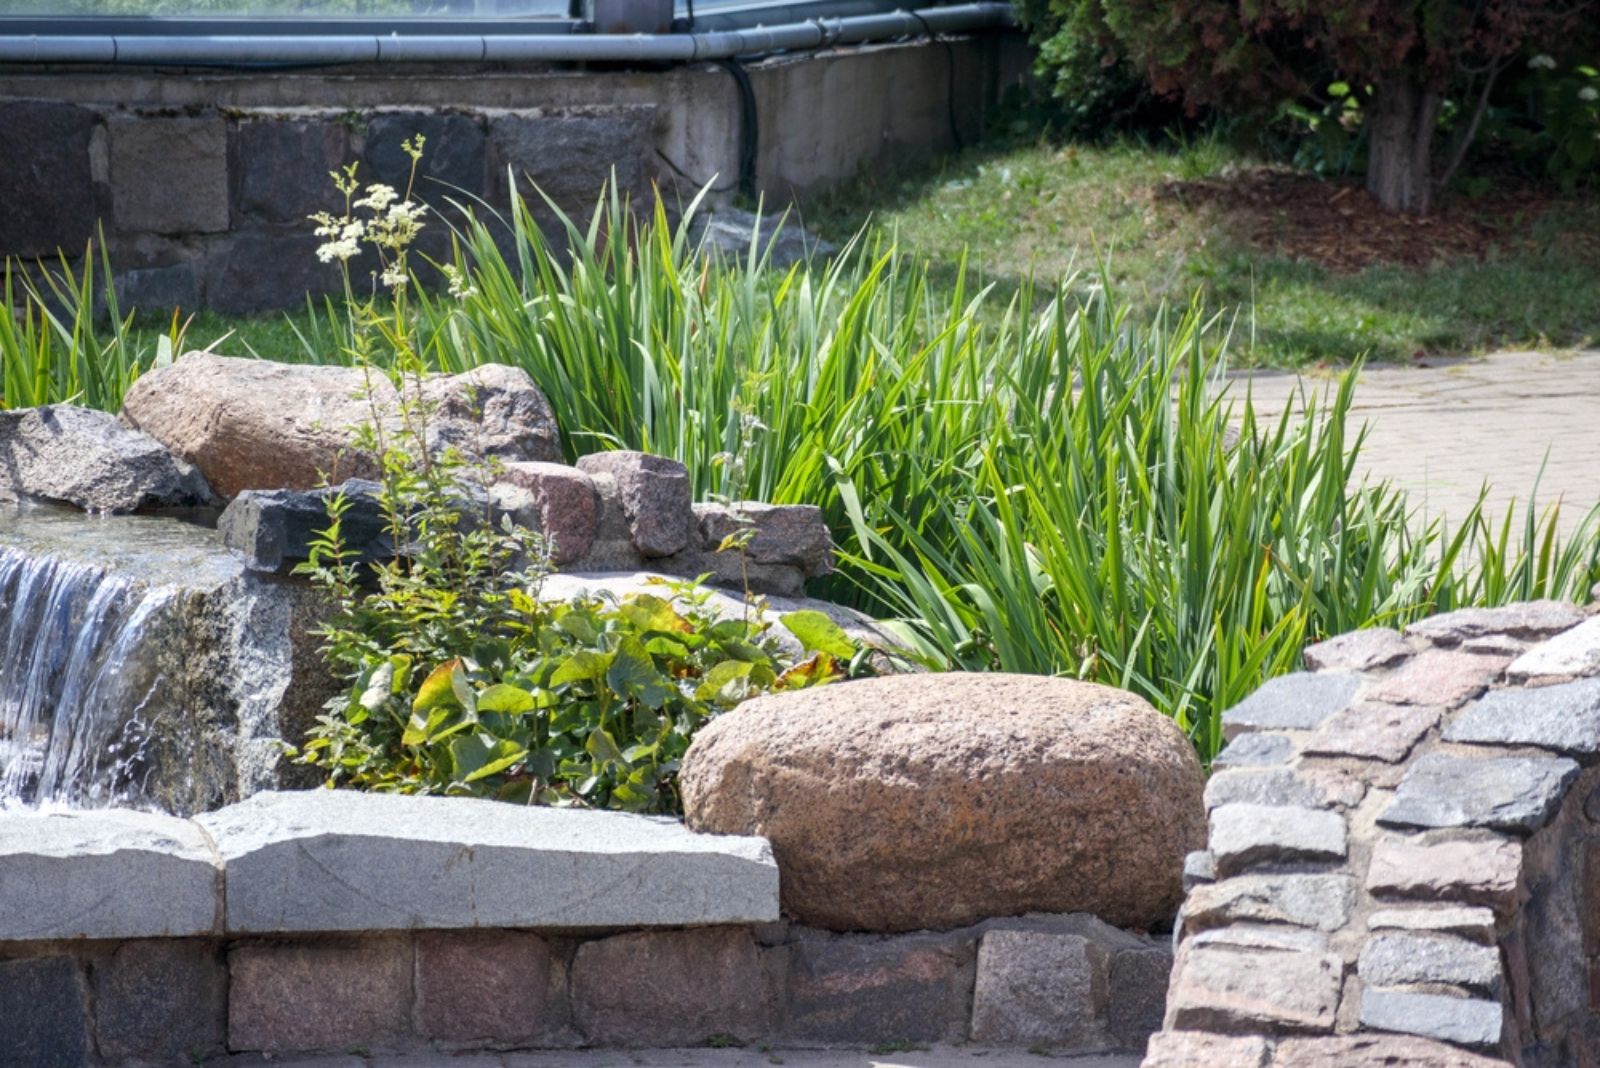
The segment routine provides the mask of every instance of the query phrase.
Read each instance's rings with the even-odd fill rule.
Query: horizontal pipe
[[[931,32],[961,32],[1014,25],[1010,3],[980,2],[831,19],[822,18],[768,27],[651,35],[552,34],[441,35],[220,35],[0,36],[0,62],[197,65],[241,63],[332,64],[380,62],[538,61],[549,62],[692,62],[916,36]]]

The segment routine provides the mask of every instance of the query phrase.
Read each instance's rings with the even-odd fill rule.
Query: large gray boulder
[[[160,442],[145,434],[124,426],[110,413],[68,405],[52,405],[0,412],[0,501],[28,501],[68,504],[90,511],[114,513],[191,507],[211,503],[214,498],[205,480],[193,466],[174,457]]]
[[[391,437],[401,428],[401,395],[383,373],[351,367],[294,365],[193,352],[140,378],[125,396],[122,422],[145,432],[200,469],[217,492],[230,498],[247,489],[308,489],[349,478],[377,477],[377,457],[357,447],[358,428],[375,424]],[[500,365],[485,365],[463,374],[430,376],[422,382],[420,399],[429,409],[425,436],[431,452],[453,446],[470,460],[553,461],[561,459],[559,432],[551,405],[524,371]]]

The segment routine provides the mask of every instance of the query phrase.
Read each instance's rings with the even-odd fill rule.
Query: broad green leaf
[[[848,659],[854,655],[857,646],[842,629],[826,614],[820,610],[808,609],[782,614],[780,621],[801,643],[808,652],[824,652],[834,657]]]
[[[423,682],[412,704],[413,713],[426,712],[443,704],[454,702],[456,698],[453,682],[454,673],[460,666],[459,660],[451,660],[436,667]]]
[[[614,739],[609,732],[602,728],[596,728],[589,735],[585,742],[585,751],[598,762],[602,764],[624,764],[625,760]]]
[[[496,713],[512,715],[519,715],[533,710],[538,706],[534,694],[515,686],[499,683],[484,689],[477,697],[477,708],[480,713]]]
[[[715,665],[705,674],[696,690],[696,699],[704,701],[722,700],[730,685],[747,682],[753,667],[750,662],[737,660],[724,660]],[[732,700],[744,696],[742,692]]]
[[[659,672],[639,639],[630,636],[620,641],[605,680],[612,690],[620,695],[637,699],[652,709],[660,708],[675,692]]]
[[[612,659],[612,654],[600,653],[589,650],[579,650],[562,663],[551,678],[551,686],[558,686],[576,682],[592,681],[604,677]]]

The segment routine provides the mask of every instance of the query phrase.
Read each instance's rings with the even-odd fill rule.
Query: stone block
[[[1393,764],[1404,759],[1420,739],[1437,724],[1443,712],[1442,707],[1423,705],[1399,706],[1361,702],[1336,713],[1301,746],[1305,754],[1375,760]]]
[[[205,293],[208,307],[223,315],[241,315],[303,306],[308,294],[315,296],[333,292],[341,286],[339,270],[333,265],[321,263],[315,255],[319,240],[307,228],[284,231],[246,230],[231,234],[209,248],[205,262]],[[362,279],[361,272],[352,270],[353,278]]]
[[[1169,1027],[1179,1030],[1208,1030],[1222,1033],[1327,1032],[1332,1030],[1342,987],[1344,962],[1334,955],[1291,951],[1264,952],[1207,947],[1185,950],[1177,960],[1166,1013]]]
[[[432,931],[418,933],[415,944],[415,1023],[418,1036],[435,1041],[517,1047],[531,1045],[545,1030],[545,1006],[551,971],[550,949],[544,939],[529,933],[497,930],[460,932]]]
[[[377,483],[350,479],[334,490],[243,490],[228,504],[218,519],[218,532],[225,547],[241,555],[251,570],[287,574],[309,559],[313,544],[330,525],[328,503],[337,494],[343,494],[348,506],[341,519],[341,535],[353,563],[379,563],[393,558],[396,550],[378,496],[381,487]]]
[[[350,158],[350,130],[346,124],[331,116],[314,120],[248,119],[239,122],[233,134],[233,168],[236,212],[242,219],[275,224],[307,225],[305,217],[320,209],[338,215],[343,212],[343,199],[330,180],[330,173],[342,169]]]
[[[1292,739],[1284,734],[1273,732],[1259,732],[1241,735],[1227,744],[1214,760],[1213,766],[1224,768],[1249,767],[1279,767],[1289,764],[1297,754],[1297,749]]]
[[[1471,1047],[1495,1047],[1500,1044],[1504,1020],[1504,1010],[1498,1001],[1462,998],[1436,994],[1404,992],[1368,988],[1363,991],[1360,1014],[1360,1025],[1374,1030],[1400,1032]]]
[[[1286,1038],[1277,1043],[1271,1063],[1278,1068],[1427,1068],[1505,1068],[1507,1062],[1497,1057],[1484,1056],[1443,1043],[1412,1036],[1376,1034],[1358,1034],[1315,1038]]]
[[[691,487],[686,468],[676,461],[639,452],[613,451],[586,455],[578,460],[577,468],[586,473],[608,475],[614,480],[633,544],[644,558],[672,556],[689,546],[697,531],[692,505]]]
[[[71,957],[57,956],[0,962],[0,1056],[5,1064],[29,1068],[80,1068],[94,1062],[90,1032],[88,996],[78,963]]]
[[[1475,827],[1528,834],[1546,825],[1580,771],[1573,760],[1551,757],[1510,757],[1480,758],[1435,752],[1420,757],[1409,767],[1390,805],[1378,819],[1384,826],[1432,828]]]
[[[991,930],[979,942],[970,1035],[975,1042],[996,1045],[1039,1045],[1076,1051],[1102,1049],[1110,1044],[1105,1017],[1109,1002],[1110,958],[1104,948],[1080,936],[1021,930]]]
[[[199,282],[192,263],[180,263],[167,266],[128,269],[115,271],[114,286],[120,312],[125,315],[134,310],[150,313],[170,314],[175,309],[187,312],[196,310],[200,303]]]
[[[1115,1046],[1124,1049],[1143,1049],[1151,1035],[1161,1030],[1165,1012],[1167,992],[1173,964],[1172,952],[1163,947],[1152,947],[1144,950],[1127,950],[1117,953],[1111,960],[1109,1002],[1106,1015],[1108,1027]]]
[[[96,1043],[103,1057],[113,1061],[126,1059],[178,1064],[225,1051],[228,977],[216,945],[208,940],[189,939],[133,940],[118,946],[110,957],[92,968]]]
[[[97,210],[90,146],[97,119],[92,111],[72,104],[41,101],[11,101],[0,105],[0,188],[6,191],[0,199],[0,256],[51,257],[59,251],[78,257],[95,234]]]
[[[573,1019],[590,1044],[605,1046],[698,1046],[721,1034],[746,1042],[763,1037],[771,1030],[771,1009],[759,952],[748,928],[707,928],[695,930],[664,932],[633,932],[584,943],[579,947],[570,972]]]
[[[1467,640],[1499,635],[1522,639],[1537,639],[1560,633],[1582,623],[1586,615],[1581,608],[1568,602],[1541,600],[1490,608],[1468,608],[1425,618],[1407,626],[1406,635],[1424,638],[1438,645],[1457,645]]]
[[[1536,646],[1513,661],[1507,670],[1507,674],[1513,681],[1552,676],[1578,677],[1600,674],[1600,616],[1594,616],[1575,627]]]
[[[1446,984],[1497,997],[1502,985],[1502,969],[1498,950],[1446,934],[1402,932],[1387,932],[1372,935],[1362,949],[1358,961],[1359,975],[1368,986],[1387,987],[1428,984]]]
[[[468,115],[439,112],[391,112],[374,115],[365,123],[364,182],[388,184],[403,194],[410,182],[414,198],[441,210],[447,201],[469,202],[472,197],[482,198],[487,194],[486,139],[481,121]],[[417,167],[415,181],[411,184],[412,160],[402,149],[403,142],[419,134],[425,138],[422,159]]]
[[[1287,768],[1230,768],[1213,772],[1207,782],[1204,798],[1208,812],[1222,806],[1236,804],[1325,808],[1330,806],[1330,801],[1324,791],[1297,771]],[[1248,735],[1244,738],[1273,737],[1269,735]]]
[[[1441,906],[1433,907],[1386,908],[1373,912],[1368,919],[1368,929],[1374,932],[1395,930],[1422,933],[1453,934],[1485,946],[1495,945],[1497,935],[1496,918],[1493,909],[1479,906]]]
[[[500,481],[490,491],[497,507],[510,513],[515,521],[544,535],[550,542],[555,564],[566,565],[578,561],[588,552],[596,536],[599,502],[594,481],[581,470],[561,464],[542,462],[514,462],[504,464],[498,476]]]
[[[1267,1068],[1271,1050],[1265,1038],[1255,1035],[1234,1037],[1202,1032],[1168,1031],[1152,1035],[1142,1068]]]
[[[331,939],[289,944],[237,944],[229,951],[228,1046],[233,1051],[265,1051],[274,1053],[348,1050],[352,1048],[391,1049],[409,1044],[411,1036],[412,947],[406,938],[370,937],[359,939]]]
[[[546,211],[541,191],[565,211],[587,216],[599,201],[603,186],[614,178],[617,191],[640,202],[649,194],[659,110],[652,106],[634,106],[538,115],[506,115],[489,121],[489,144],[497,200],[509,201],[508,174],[535,213]]]
[[[1397,631],[1390,628],[1369,628],[1342,634],[1307,647],[1303,655],[1305,666],[1312,671],[1363,672],[1395,665],[1412,654],[1412,649]]]
[[[1486,907],[1502,913],[1509,911],[1515,904],[1522,862],[1522,848],[1519,842],[1506,838],[1483,836],[1432,841],[1386,836],[1375,843],[1365,887],[1378,898],[1422,899]]]
[[[1230,742],[1241,734],[1264,730],[1315,730],[1331,715],[1348,704],[1361,685],[1361,677],[1351,674],[1326,674],[1297,673],[1270,679],[1245,700],[1223,714],[1224,734]]]
[[[1600,753],[1600,678],[1585,678],[1563,684],[1527,689],[1493,690],[1465,710],[1443,731],[1445,741],[1512,746],[1534,746],[1571,756],[1586,757]]]
[[[794,567],[803,571],[806,577],[816,577],[833,571],[833,558],[831,537],[820,508],[813,505],[775,505],[743,501],[738,505],[694,504],[702,549],[715,552],[725,539],[748,529],[754,533],[743,550],[747,559],[756,564]]]
[[[1331,861],[1345,858],[1347,848],[1345,819],[1337,813],[1311,808],[1237,803],[1221,806],[1211,811],[1209,843],[1219,874],[1232,875],[1256,865],[1302,861]]]
[[[1183,869],[1184,889],[1186,894],[1195,886],[1214,882],[1216,878],[1215,860],[1209,850],[1197,850],[1186,854]]]
[[[1368,689],[1364,697],[1369,701],[1399,705],[1434,705],[1453,708],[1478,695],[1504,674],[1509,662],[1505,656],[1483,655],[1454,650],[1436,649],[1422,654],[1407,662],[1392,674]]]
[[[1349,876],[1332,874],[1320,875],[1295,874],[1291,875],[1253,875],[1239,876],[1193,889],[1185,904],[1185,922],[1188,929],[1196,931],[1239,922],[1281,923],[1327,931],[1338,930],[1348,921],[1355,897],[1355,883]]]
[[[785,1041],[800,1044],[843,1044],[866,1045],[900,1041],[931,1042],[964,1038],[973,999],[975,949],[972,932],[886,936],[803,931],[800,940],[774,951],[781,954],[785,993],[779,1031]]]
[[[216,858],[199,828],[189,821],[159,814],[117,809],[7,813],[0,826],[0,941],[178,937],[218,933],[220,877]]]
[[[1281,950],[1321,953],[1328,951],[1329,935],[1321,931],[1271,924],[1237,923],[1232,925],[1201,931],[1193,935],[1189,940],[1194,946],[1221,946],[1246,949]]]
[[[199,817],[226,863],[226,929],[230,934],[475,927],[565,928],[671,926],[764,922],[778,919],[778,874],[766,842],[753,837],[693,835],[676,820],[619,813],[518,806],[466,798],[415,797],[320,790],[258,794],[243,802]]]
[[[230,226],[226,124],[220,116],[172,117],[124,115],[109,121],[111,182],[114,193],[114,221],[120,231],[168,234],[220,233]],[[257,262],[255,271],[265,274],[280,269],[278,263]]]

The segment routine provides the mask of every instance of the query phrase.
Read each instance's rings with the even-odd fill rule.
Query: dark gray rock
[[[145,1060],[173,1064],[224,1052],[226,1044],[226,1006],[227,976],[215,945],[204,940],[154,939],[122,943],[108,959],[95,965],[92,974],[97,1040],[101,1054],[109,1059]]]
[[[1345,819],[1336,813],[1320,809],[1249,804],[1228,804],[1213,809],[1210,814],[1210,848],[1219,874],[1232,875],[1256,865],[1300,861],[1330,861],[1345,858],[1347,848]]]
[[[577,468],[590,475],[606,475],[613,479],[632,542],[642,557],[651,558],[672,556],[688,547],[697,531],[692,505],[691,487],[686,468],[676,461],[640,452],[613,451],[587,455],[579,459]],[[606,487],[597,482],[603,495]]]
[[[0,105],[0,191],[0,256],[51,256],[60,250],[71,256],[81,255],[88,241],[94,237],[97,209],[89,146],[97,118],[90,110],[66,103],[35,101],[14,101]]]
[[[1363,1026],[1377,1030],[1399,1032],[1474,1047],[1493,1047],[1500,1043],[1504,1019],[1503,1009],[1498,1001],[1462,998],[1435,994],[1400,992],[1368,988],[1363,992],[1359,1019]]]
[[[315,121],[265,119],[239,122],[232,137],[235,209],[242,218],[269,223],[303,226],[307,215],[321,208],[337,215],[343,210],[343,199],[330,181],[330,173],[341,169],[350,157],[348,125],[331,118]]]
[[[1394,827],[1475,827],[1529,833],[1545,825],[1578,774],[1579,766],[1570,759],[1549,757],[1505,757],[1478,759],[1441,753],[1428,753],[1412,764],[1399,786],[1394,800],[1378,820],[1382,825]]]
[[[379,498],[379,484],[354,478],[333,489],[304,491],[290,490],[246,490],[233,499],[218,519],[218,531],[226,547],[239,553],[251,570],[286,574],[309,559],[312,545],[330,526],[328,507],[331,497],[342,494],[348,506],[342,516],[341,533],[353,563],[378,563],[395,557],[395,548]]]
[[[1600,752],[1600,679],[1589,678],[1563,684],[1529,689],[1494,690],[1463,711],[1443,732],[1445,741],[1515,746],[1531,745],[1572,756],[1593,756]]]
[[[1499,950],[1445,934],[1392,932],[1373,934],[1361,951],[1358,966],[1361,979],[1370,986],[1389,987],[1423,984],[1447,984],[1494,996],[1499,996],[1503,978]]]
[[[1311,671],[1337,671],[1358,672],[1391,666],[1411,655],[1411,648],[1398,631],[1388,628],[1369,628],[1336,636],[1308,647],[1303,654],[1305,666]]]
[[[224,315],[247,314],[303,306],[307,295],[320,295],[334,292],[342,285],[336,265],[320,263],[315,253],[320,240],[306,227],[283,231],[249,230],[231,234],[209,250],[205,263],[205,290],[208,307]],[[263,268],[263,264],[272,264],[270,271]]]
[[[1409,636],[1421,637],[1440,645],[1455,645],[1467,640],[1499,635],[1522,639],[1542,638],[1570,629],[1583,621],[1586,615],[1580,607],[1567,602],[1543,600],[1492,608],[1468,608],[1426,618],[1410,625],[1406,632]]]
[[[497,200],[510,201],[510,180],[537,215],[547,211],[541,192],[565,212],[586,217],[598,203],[603,187],[615,177],[615,186],[621,195],[641,204],[648,194],[655,169],[652,163],[660,111],[654,106],[624,106],[532,116],[516,115],[493,118],[489,124],[490,157]]]
[[[198,470],[173,456],[153,437],[125,427],[112,414],[68,405],[53,405],[37,408],[0,411],[0,500],[62,503],[93,511],[121,513],[145,510],[186,508],[210,504],[215,498]]]
[[[718,208],[713,212],[697,214],[690,220],[690,240],[723,257],[742,261],[749,256],[752,244],[756,244],[758,257],[766,257],[771,267],[781,270],[812,259],[823,260],[836,253],[838,247],[806,231],[795,218],[786,218],[780,213],[757,214],[733,208]]]
[[[448,199],[463,202],[486,195],[486,137],[478,119],[464,115],[435,112],[379,113],[368,120],[365,131],[365,153],[364,182],[385,183],[403,194],[411,180],[412,160],[402,149],[403,142],[419,134],[425,138],[423,153],[412,189],[412,197],[440,209]]]
[[[1111,960],[1109,1002],[1107,1010],[1107,1026],[1116,1045],[1124,1049],[1143,1050],[1151,1034],[1161,1030],[1173,960],[1171,952],[1163,947],[1153,947],[1147,950],[1130,950],[1117,953]]]
[[[1361,683],[1360,677],[1352,674],[1328,674],[1296,673],[1269,680],[1245,700],[1223,714],[1224,735],[1231,740],[1241,734],[1259,730],[1316,729],[1335,712],[1345,707],[1354,696]]]
[[[148,115],[121,115],[108,122],[111,182],[114,193],[114,217],[118,230],[179,235],[222,232],[230,228],[226,126],[221,116],[209,114],[200,116],[160,117]],[[262,260],[254,268],[263,275],[277,269],[276,263],[269,269]]]
[[[0,962],[0,1047],[5,1063],[30,1068],[79,1068],[91,1062],[92,1048],[89,1032],[87,995],[77,962],[70,957],[60,956]]]
[[[1216,878],[1215,859],[1209,850],[1195,850],[1185,855],[1183,875],[1185,893],[1189,892],[1193,887],[1214,882]]]
[[[130,269],[116,272],[114,282],[115,291],[122,315],[135,310],[149,312],[169,313],[175,309],[191,311],[199,306],[200,298],[199,283],[192,263],[181,263],[168,266]]]
[[[949,933],[886,937],[874,935],[834,935],[808,931],[801,940],[773,951],[781,962],[787,987],[779,1033],[789,1042],[864,1045],[900,1041],[931,1042],[964,1037],[973,998],[976,947],[970,930]]]
[[[1287,735],[1271,732],[1247,733],[1228,743],[1213,762],[1213,767],[1227,768],[1240,767],[1269,767],[1286,765],[1293,759],[1297,752],[1294,742]]]

